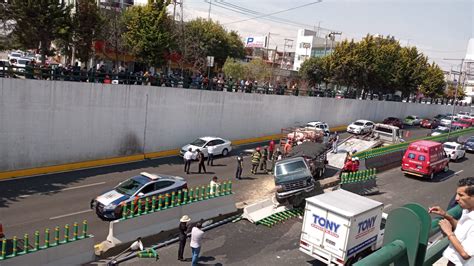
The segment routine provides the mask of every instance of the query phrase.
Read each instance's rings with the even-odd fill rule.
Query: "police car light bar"
[[[158,175],[152,174],[145,172],[141,172],[140,175],[147,177],[153,180],[156,180],[160,178]]]

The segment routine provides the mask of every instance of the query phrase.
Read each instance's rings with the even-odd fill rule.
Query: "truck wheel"
[[[300,195],[296,196],[295,196],[288,199],[288,201],[294,208],[298,208],[304,206],[305,200],[305,198]]]
[[[286,203],[287,199],[284,199],[278,198],[276,194],[275,193],[275,197],[276,201],[280,204],[282,204]]]

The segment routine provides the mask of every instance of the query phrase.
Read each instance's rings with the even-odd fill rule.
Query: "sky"
[[[314,30],[320,27],[319,36],[323,37],[331,31],[342,32],[335,40],[352,39],[357,41],[368,34],[377,34],[394,36],[402,46],[415,46],[432,61],[436,62],[442,69],[447,71],[458,68],[461,63],[460,59],[466,56],[467,45],[470,38],[474,38],[474,0],[321,0],[317,1],[311,0],[211,0],[210,18],[222,24],[228,30],[236,30],[242,37],[270,35],[270,49],[278,46],[278,50],[283,50],[284,39],[294,39],[293,48],[287,48],[287,51],[295,48],[298,29],[304,28]],[[183,0],[183,17],[185,21],[199,17],[208,18],[209,0]],[[239,13],[228,9],[232,6],[248,10]],[[265,14],[280,12],[272,16],[253,19],[260,14]],[[282,20],[287,20],[283,23],[274,22]]]

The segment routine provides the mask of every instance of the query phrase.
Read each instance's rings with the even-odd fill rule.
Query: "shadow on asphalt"
[[[49,174],[30,177],[5,180],[0,182],[0,208],[8,207],[12,202],[18,202],[24,196],[42,193],[49,195],[57,193],[61,190],[90,177],[120,172],[124,172],[134,170],[146,168],[153,168],[162,165],[183,165],[183,158],[176,156],[171,157],[152,159],[129,163],[92,168],[60,173]],[[266,142],[262,143],[258,143],[236,146],[228,156],[234,156],[241,153],[244,153],[245,150],[268,144]],[[193,162],[193,166],[197,167],[197,163]],[[214,174],[214,172],[208,172],[205,174]],[[224,165],[215,165],[218,166],[226,166]],[[220,156],[215,157],[220,159]]]

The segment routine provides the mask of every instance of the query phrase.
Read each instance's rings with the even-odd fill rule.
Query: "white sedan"
[[[374,123],[372,121],[366,120],[358,120],[354,122],[347,127],[347,132],[357,134],[361,134],[368,133],[372,131],[374,127]]]
[[[189,144],[186,145],[181,148],[180,153],[181,157],[190,147],[194,153],[198,149],[203,153],[206,158],[208,154],[208,148],[212,145],[214,149],[213,155],[218,155],[227,156],[232,149],[231,141],[223,139],[218,137],[207,136],[198,138]]]
[[[465,156],[466,151],[465,150],[463,147],[463,145],[455,142],[447,142],[443,144],[444,151],[445,151],[447,155],[450,160],[456,161],[461,158],[464,158]]]

